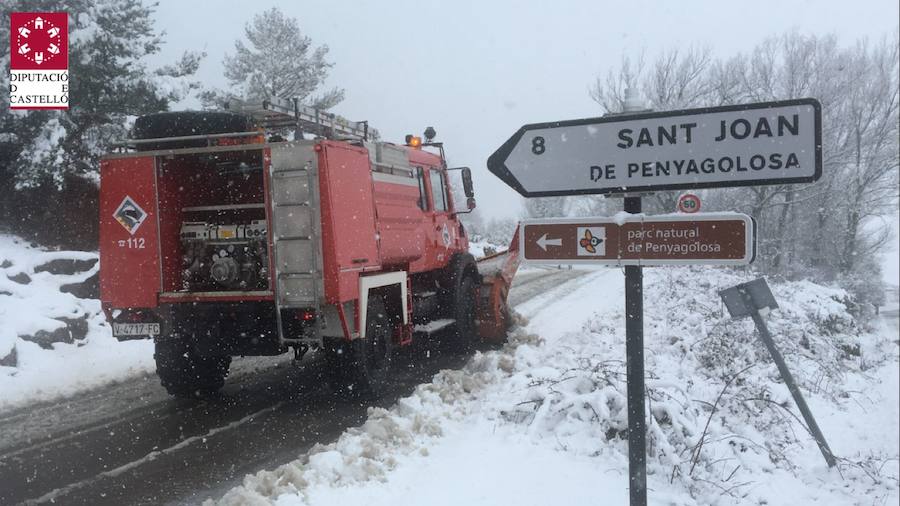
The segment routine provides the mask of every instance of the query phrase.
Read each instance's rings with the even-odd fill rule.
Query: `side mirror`
[[[476,202],[474,198],[473,197],[469,197],[468,199],[467,197],[467,207],[470,212],[476,208]]]
[[[474,191],[472,179],[471,170],[467,167],[463,167],[461,171],[464,193],[471,203],[470,208],[471,210],[474,206],[474,200],[471,198],[474,197]]]

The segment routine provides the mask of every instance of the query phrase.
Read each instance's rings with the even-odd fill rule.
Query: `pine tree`
[[[325,60],[329,48],[325,45],[313,48],[311,39],[303,35],[295,18],[287,17],[276,7],[255,16],[245,27],[245,34],[248,44],[241,40],[235,41],[235,55],[226,55],[224,62],[226,77],[234,88],[240,89],[244,99],[257,100],[275,97],[280,98],[295,98],[320,109],[329,109],[344,99],[344,89],[335,88],[313,95],[322,84],[333,64]]]
[[[138,0],[36,0],[27,5],[29,11],[63,11],[69,14],[69,109],[58,111],[10,111],[7,93],[0,94],[0,226],[27,236],[37,237],[61,244],[74,244],[52,234],[77,234],[88,237],[87,246],[96,235],[96,198],[100,156],[108,151],[111,142],[125,138],[134,116],[166,110],[172,104],[200,85],[189,78],[198,67],[202,54],[187,53],[177,62],[156,70],[146,67],[145,58],[159,51],[161,39],[152,19],[153,8]],[[0,23],[0,46],[9,47],[9,21]],[[8,52],[0,52],[0,65],[8,68]],[[48,230],[34,230],[42,225]]]
[[[626,57],[618,70],[596,80],[590,94],[607,112],[619,112],[624,102],[624,89],[638,87],[656,110],[735,104],[810,97],[820,100],[822,111],[823,177],[813,185],[775,185],[711,190],[704,195],[704,210],[745,211],[756,219],[759,255],[754,267],[764,274],[842,283],[862,301],[877,302],[881,299],[880,279],[871,261],[892,238],[881,217],[896,213],[900,163],[898,155],[900,115],[900,32],[895,30],[876,42],[864,40],[843,47],[836,35],[804,35],[794,31],[763,40],[754,50],[725,59],[712,57],[710,50],[670,51],[647,63],[641,58],[635,66]],[[662,192],[645,200],[645,212],[670,212],[674,205],[671,192]]]
[[[536,218],[562,217],[566,216],[566,197],[542,197],[540,198],[533,198],[525,199],[525,212],[528,217]]]

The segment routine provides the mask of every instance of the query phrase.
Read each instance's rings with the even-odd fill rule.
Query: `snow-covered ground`
[[[508,247],[508,245],[499,245],[484,241],[470,241],[469,246],[469,251],[476,259],[484,257],[497,252],[505,251]]]
[[[787,391],[748,321],[733,322],[723,316],[716,290],[749,279],[735,270],[662,267],[646,270],[645,328],[649,425],[649,494],[652,504],[895,504],[899,499],[900,413],[896,316],[862,330],[849,314],[844,292],[805,282],[772,285],[782,307],[769,316],[770,326],[840,462],[840,471],[829,470],[801,423]],[[527,316],[504,349],[476,354],[463,370],[445,371],[388,410],[372,409],[365,424],[273,471],[262,471],[218,501],[223,504],[332,504],[353,501],[368,504],[408,503],[473,504],[624,504],[627,500],[627,464],[622,277],[618,269],[602,269],[560,286],[516,307]],[[153,371],[150,341],[119,342],[112,338],[97,301],[67,293],[97,272],[95,253],[46,251],[7,235],[0,240],[0,410],[58,397]]]
[[[96,253],[69,251],[50,252],[34,246],[16,237],[0,234],[0,410],[35,402],[62,397],[154,370],[152,344],[149,340],[119,343],[112,335],[97,299],[78,297],[60,288],[79,285],[93,276],[99,268]]]
[[[748,321],[733,322],[725,317],[716,291],[748,279],[734,271],[692,268],[646,269],[645,274],[645,331],[649,425],[648,487],[651,505],[763,504],[897,504],[900,420],[896,330],[877,322],[871,332],[859,328],[848,313],[843,292],[803,282],[772,286],[782,308],[770,314],[769,325],[841,465],[830,471],[800,422],[791,398]],[[390,409],[370,409],[368,420],[330,444],[317,446],[296,461],[251,476],[215,503],[228,505],[433,504],[461,505],[626,504],[628,496],[622,274],[607,268],[578,279],[516,308],[532,318],[517,329],[504,349],[476,354],[463,370],[443,371]]]

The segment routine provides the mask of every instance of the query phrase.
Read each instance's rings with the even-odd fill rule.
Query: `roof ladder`
[[[261,101],[244,101],[235,99],[227,102],[226,109],[251,116],[262,127],[267,129],[288,128],[296,128],[303,132],[307,132],[328,138],[335,138],[339,136],[369,140],[370,130],[367,121],[354,122],[341,118],[334,114],[301,104],[298,99],[269,98]]]

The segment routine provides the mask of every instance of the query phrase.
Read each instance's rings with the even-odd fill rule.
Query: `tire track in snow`
[[[162,450],[154,450],[141,458],[127,463],[111,470],[102,472],[89,479],[70,484],[64,487],[53,490],[36,499],[27,500],[23,503],[27,505],[41,504],[54,501],[59,497],[90,485],[101,479],[109,477],[116,477],[145,463],[164,455],[170,454],[186,447],[196,442],[204,440],[224,431],[236,428],[262,415],[279,409],[284,403],[280,402],[274,405],[246,416],[236,421],[212,429],[205,434],[187,438],[174,445]]]
[[[560,330],[577,330],[583,320],[586,312],[590,314],[605,311],[616,305],[624,304],[624,277],[621,269],[605,268],[600,270],[582,271],[585,275],[551,289],[516,306],[515,310],[529,318],[529,331],[542,335],[548,328],[556,329],[553,333],[558,334]],[[544,310],[550,306],[550,302],[554,302],[552,314]],[[569,302],[563,305],[558,302]]]

